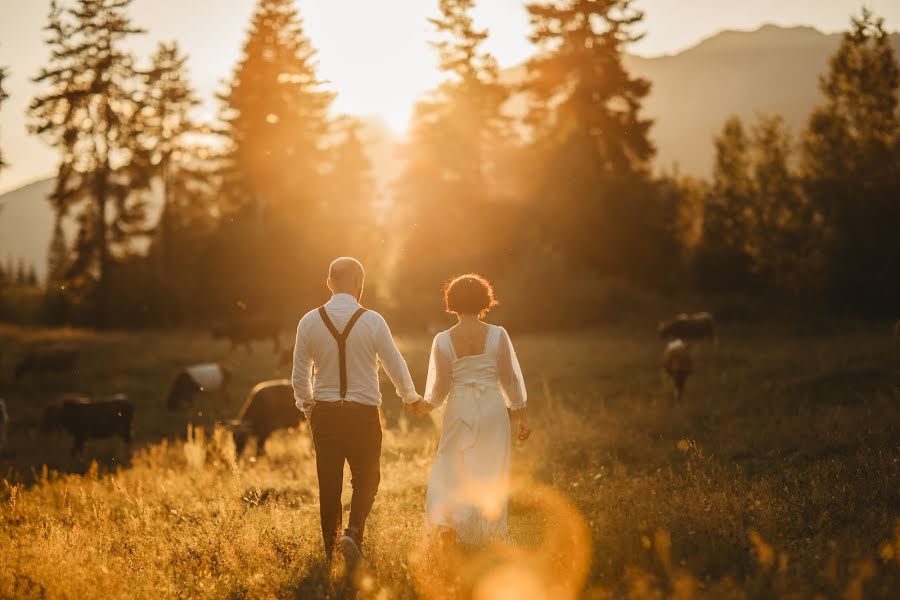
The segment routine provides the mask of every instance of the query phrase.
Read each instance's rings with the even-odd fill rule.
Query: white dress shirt
[[[385,319],[376,312],[368,310],[357,321],[346,340],[346,368],[347,388],[345,400],[378,407],[381,403],[378,368],[380,362],[394,385],[398,395],[405,403],[415,403],[419,398],[405,361],[397,348]],[[299,322],[294,352],[292,383],[297,407],[308,414],[313,402],[340,401],[340,381],[338,345],[320,316],[317,308],[306,314]],[[351,294],[337,293],[325,305],[325,310],[337,331],[342,332],[352,316],[361,306]]]

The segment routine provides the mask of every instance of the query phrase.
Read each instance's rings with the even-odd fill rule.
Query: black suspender
[[[328,316],[324,306],[319,308],[319,313],[323,321],[331,334],[337,342],[339,355],[340,389],[340,394],[341,400],[345,399],[347,388],[346,359],[346,341],[350,332],[358,320],[367,309],[360,307],[351,317],[343,331],[339,333]]]

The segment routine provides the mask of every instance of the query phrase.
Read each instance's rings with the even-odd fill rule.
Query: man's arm
[[[406,362],[396,346],[389,328],[384,318],[377,314],[379,320],[376,331],[376,352],[381,363],[396,389],[398,395],[406,404],[412,404],[420,400],[419,394],[417,393]]]
[[[293,358],[292,385],[297,408],[307,413],[312,408],[313,400],[313,390],[311,381],[312,373],[312,360],[309,354],[303,329],[303,320],[298,325]]]

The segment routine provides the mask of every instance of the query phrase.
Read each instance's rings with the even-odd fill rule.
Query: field
[[[367,534],[369,570],[355,581],[361,598],[468,596],[486,598],[769,598],[887,598],[900,596],[900,346],[883,325],[847,323],[821,330],[773,324],[724,326],[719,348],[698,347],[684,407],[672,407],[657,366],[660,345],[651,332],[621,327],[575,334],[513,336],[528,383],[535,434],[514,448],[515,491],[509,504],[513,545],[441,558],[419,554],[425,483],[438,432],[429,420],[407,422],[389,385],[385,385],[383,480]],[[350,595],[339,566],[331,573],[322,565],[314,466],[308,430],[284,432],[269,441],[265,458],[235,457],[231,439],[213,423],[233,417],[250,387],[260,380],[284,376],[269,345],[260,343],[252,354],[193,333],[105,333],[1,327],[0,391],[12,418],[9,453],[0,459],[0,597],[217,598],[303,598]],[[136,407],[133,453],[117,440],[89,440],[84,458],[69,458],[67,437],[41,434],[37,429],[44,403],[63,392],[128,393]],[[222,360],[234,367],[235,379],[230,399],[210,398],[174,415],[162,409],[167,384],[178,366],[203,360]],[[82,349],[81,369],[73,378],[50,376],[11,381],[12,364],[28,347],[49,344],[76,345]],[[398,337],[417,382],[422,386],[430,341],[426,336]]]

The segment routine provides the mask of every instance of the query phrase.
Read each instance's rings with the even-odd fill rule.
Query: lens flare
[[[516,543],[496,543],[483,548],[475,548],[450,541],[444,536],[427,537],[409,559],[415,588],[421,597],[434,600],[451,597],[565,600],[576,598],[585,584],[590,562],[591,546],[589,530],[582,516],[572,503],[558,491],[548,486],[524,479],[514,487],[510,497],[513,521],[528,513],[529,521],[543,523],[541,530]],[[480,501],[479,507],[490,507],[492,503]]]

